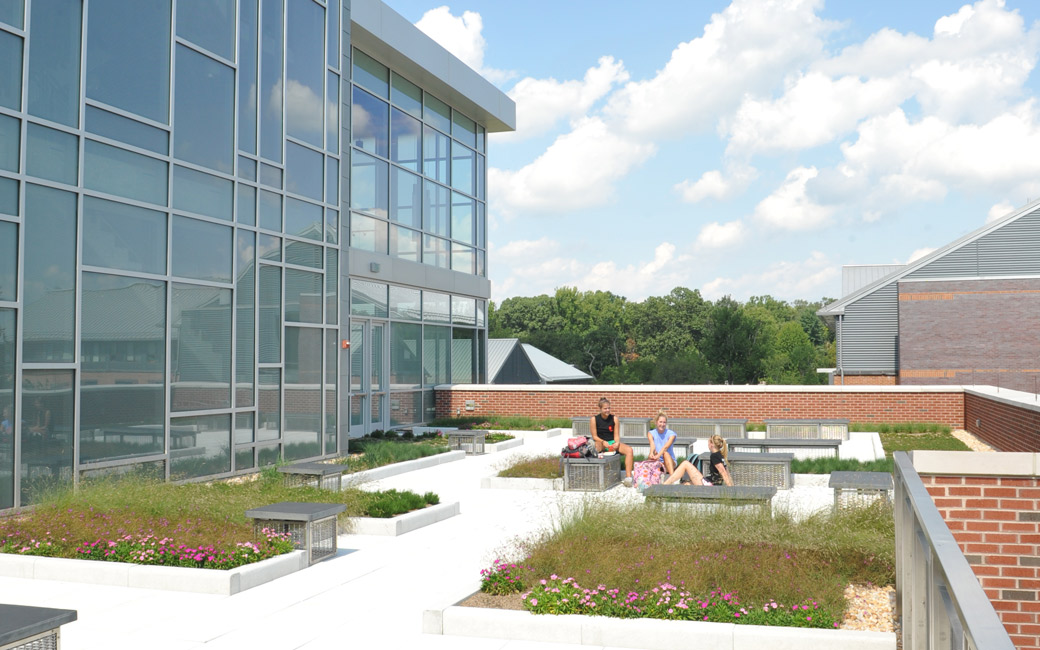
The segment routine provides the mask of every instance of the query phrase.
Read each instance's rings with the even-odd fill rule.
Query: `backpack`
[[[580,436],[567,439],[567,445],[561,450],[561,456],[565,458],[593,458],[597,456],[595,446],[589,438],[585,436]]]

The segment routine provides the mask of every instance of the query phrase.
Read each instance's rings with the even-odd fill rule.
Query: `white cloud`
[[[487,45],[482,33],[483,20],[479,12],[465,11],[459,16],[454,16],[448,6],[441,6],[427,11],[415,25],[432,39],[473,69],[495,84],[509,79],[514,73],[485,67],[484,58]]]
[[[814,296],[821,296],[836,289],[841,273],[839,264],[831,260],[823,252],[813,251],[807,259],[797,262],[784,261],[773,264],[763,271],[748,273],[735,278],[719,277],[704,284],[700,289],[704,297],[713,300],[728,294],[739,300],[744,300],[750,296],[767,294],[779,299],[804,299]]]
[[[715,222],[708,223],[701,230],[695,242],[695,249],[700,250],[709,250],[727,248],[737,245],[745,239],[747,230],[741,221],[738,220],[722,224]]]
[[[711,170],[706,172],[696,181],[684,180],[673,187],[680,194],[683,201],[690,203],[696,203],[707,198],[722,200],[733,196],[746,188],[757,174],[756,170],[746,166],[741,167],[733,166],[725,177],[720,170]]]
[[[930,254],[937,249],[933,247],[923,247],[925,248],[920,248],[913,251],[908,258],[905,263],[908,265]]]
[[[511,263],[528,261],[534,259],[542,259],[558,250],[559,242],[552,240],[548,236],[535,240],[514,240],[499,248],[494,247],[493,251],[495,259],[504,263]]]
[[[782,185],[756,205],[754,213],[755,221],[772,229],[798,231],[818,229],[829,224],[833,208],[815,203],[806,193],[806,183],[818,175],[818,170],[814,167],[798,167],[789,172]]]
[[[992,206],[989,210],[987,216],[986,223],[990,223],[1003,217],[1015,210],[1015,206],[1008,201],[1005,200]]]

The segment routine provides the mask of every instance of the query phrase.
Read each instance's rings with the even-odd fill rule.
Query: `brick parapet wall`
[[[1005,390],[997,391],[990,389],[965,389],[964,418],[967,430],[1001,451],[1040,453],[1040,404],[1037,395]]]

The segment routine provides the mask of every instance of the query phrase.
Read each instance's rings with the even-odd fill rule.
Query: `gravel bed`
[[[972,451],[981,452],[992,452],[997,450],[974,435],[965,430],[957,429],[952,431],[952,435],[966,444]]]

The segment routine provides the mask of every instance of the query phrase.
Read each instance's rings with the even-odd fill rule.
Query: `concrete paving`
[[[495,474],[512,457],[558,452],[564,438],[526,439],[523,446],[500,453],[464,459],[366,484],[365,489],[395,488],[437,492],[444,503],[460,501],[462,514],[399,537],[340,535],[338,557],[231,597],[83,584],[59,581],[0,578],[0,602],[78,610],[78,621],[63,627],[62,642],[64,650],[143,648],[178,650],[255,648],[277,650],[349,647],[532,650],[547,650],[590,646],[425,635],[421,633],[423,610],[451,605],[479,588],[479,571],[520,541],[552,525],[566,512],[592,500],[639,503],[644,499],[636,490],[620,486],[601,494],[566,493],[553,491],[480,489],[481,479]],[[832,506],[832,491],[824,487],[798,487],[778,493],[774,506],[803,513]]]

